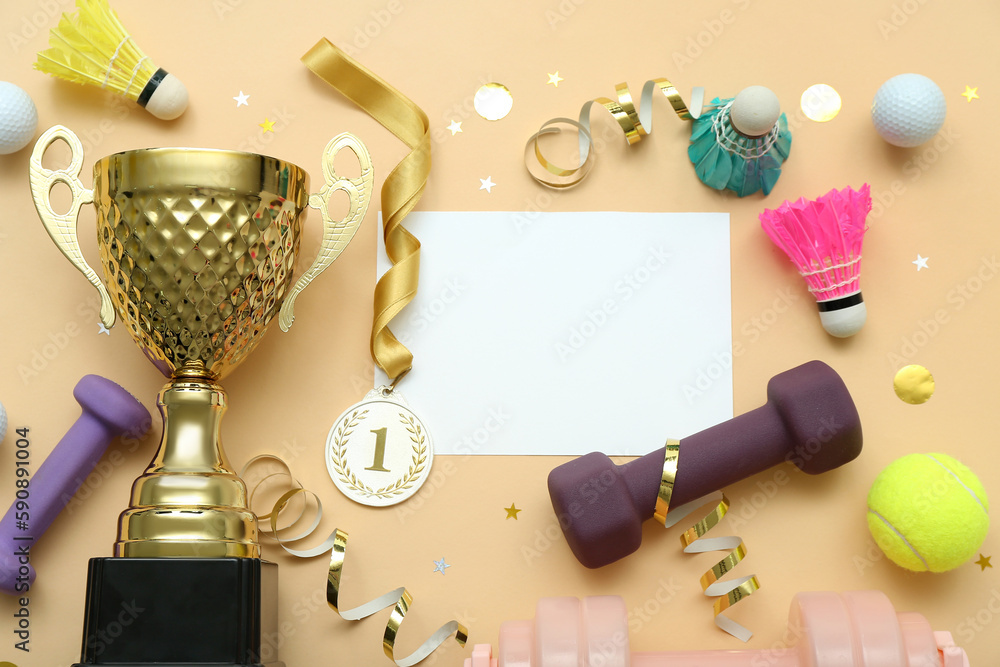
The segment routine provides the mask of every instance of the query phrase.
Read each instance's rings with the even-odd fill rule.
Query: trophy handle
[[[282,305],[279,314],[279,327],[287,332],[294,320],[294,303],[299,293],[332,264],[352,239],[366,213],[373,188],[374,175],[370,154],[360,139],[349,133],[343,133],[330,140],[323,153],[323,169],[325,184],[320,192],[309,197],[309,206],[320,211],[324,222],[324,232],[320,251],[312,265],[297,281]],[[334,167],[334,159],[342,148],[349,148],[356,155],[361,167],[361,175],[353,180],[338,176]],[[346,193],[350,200],[350,209],[344,220],[334,221],[329,212],[329,196],[338,190]]]
[[[110,295],[98,276],[84,258],[79,243],[77,233],[77,222],[81,205],[94,202],[93,191],[86,189],[79,178],[83,164],[83,147],[77,135],[64,126],[56,125],[44,132],[36,143],[29,161],[29,176],[30,188],[36,209],[48,234],[59,249],[99,292],[101,299],[100,318],[106,328],[111,328],[115,322],[115,313]],[[72,158],[69,165],[65,169],[49,170],[42,165],[42,157],[50,145],[61,138],[71,149]],[[58,213],[53,209],[51,201],[51,189],[58,182],[68,186],[72,194],[72,203],[66,213]]]

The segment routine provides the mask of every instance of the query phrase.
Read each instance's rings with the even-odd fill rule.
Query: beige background
[[[866,432],[866,449],[857,462],[817,479],[769,471],[729,489],[750,554],[738,572],[757,572],[764,587],[732,613],[755,631],[750,648],[781,645],[789,599],[798,590],[880,588],[903,610],[921,611],[939,629],[953,631],[976,665],[992,664],[1000,653],[1000,566],[983,571],[971,563],[945,575],[909,574],[878,555],[864,526],[865,493],[881,467],[908,452],[947,451],[977,470],[993,499],[1000,498],[995,475],[997,332],[995,174],[998,6],[992,2],[779,2],[775,0],[609,3],[594,0],[452,3],[399,0],[347,3],[234,0],[117,3],[121,18],[155,60],[188,83],[193,102],[177,122],[163,123],[96,90],[56,82],[30,69],[37,50],[65,0],[7,0],[0,12],[0,77],[28,89],[40,111],[40,127],[63,123],[85,138],[88,166],[101,155],[144,146],[183,145],[259,150],[297,162],[318,176],[320,151],[329,137],[346,129],[361,135],[373,153],[379,182],[405,153],[402,143],[311,75],[297,59],[323,35],[345,47],[425,109],[438,138],[422,210],[617,210],[730,211],[732,219],[735,412],[759,406],[770,375],[816,357],[840,371],[856,399]],[[237,465],[259,452],[281,453],[330,510],[325,527],[340,526],[352,535],[344,602],[352,606],[404,583],[416,597],[399,640],[410,651],[436,626],[457,615],[471,626],[471,642],[494,642],[502,620],[531,617],[538,596],[621,593],[631,609],[647,609],[631,642],[639,650],[742,647],[711,623],[711,601],[701,596],[697,579],[713,557],[683,555],[676,537],[649,523],[644,547],[634,556],[596,572],[579,567],[556,531],[543,480],[559,459],[441,458],[422,496],[398,508],[376,510],[354,505],[334,491],[320,458],[331,421],[371,385],[367,351],[376,227],[374,210],[350,249],[298,302],[298,322],[289,334],[271,331],[252,360],[226,381],[232,404],[224,429],[227,452]],[[30,426],[33,458],[39,463],[78,415],[71,387],[85,373],[101,373],[123,384],[151,408],[162,381],[120,328],[99,337],[92,289],[50,244],[30,204],[26,151],[0,159],[0,269],[3,281],[0,393],[14,427]],[[795,143],[784,173],[771,197],[737,200],[700,186],[685,155],[688,129],[658,100],[656,132],[635,148],[611,141],[586,184],[555,196],[532,183],[521,164],[522,142],[548,117],[574,114],[585,100],[658,76],[724,96],[756,82],[773,87],[788,112]],[[152,437],[133,452],[117,443],[71,513],[63,513],[31,554],[40,576],[31,591],[32,653],[13,651],[13,599],[0,599],[0,657],[24,666],[65,665],[78,659],[87,558],[108,555],[131,482],[154,452]],[[865,247],[863,283],[871,320],[858,337],[840,342],[823,333],[801,281],[760,230],[755,216],[766,206],[869,180],[877,201]],[[322,606],[325,560],[296,561],[268,543],[264,554],[281,565],[282,658],[292,667],[314,664],[384,664],[379,643],[387,612],[356,624],[343,621]],[[870,100],[883,80],[909,70],[931,76],[947,94],[948,116],[936,148],[896,149],[879,140],[869,121]],[[939,389],[925,406],[905,405],[891,391],[896,368],[915,361],[932,369]],[[844,98],[844,111],[827,125],[805,120],[797,109],[800,92],[819,81],[834,85]],[[470,101],[479,84],[502,81],[514,92],[513,112],[492,124],[474,115]],[[13,440],[0,447],[0,505],[13,497]],[[52,337],[65,347],[27,380],[18,373]],[[431,661],[456,666],[467,653],[450,643]],[[960,95],[965,85],[978,86],[981,98],[969,103]],[[524,510],[517,521],[504,519],[511,501]],[[96,258],[93,236],[83,233],[85,255]],[[434,559],[452,564],[445,576],[432,572]],[[498,184],[490,195],[478,187],[488,175]],[[274,135],[260,134],[265,117],[276,121]],[[319,228],[312,223],[306,247],[316,248]],[[250,95],[250,107],[235,108],[240,89]],[[456,137],[443,129],[454,119],[464,124]],[[556,70],[565,79],[556,89],[545,81]],[[912,265],[918,253],[930,259],[926,271]],[[1000,554],[993,534],[981,552]],[[85,212],[80,228],[93,229],[93,212]]]

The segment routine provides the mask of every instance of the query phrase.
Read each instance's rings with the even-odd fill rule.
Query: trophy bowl
[[[346,132],[329,141],[323,156],[324,188],[310,197],[307,173],[298,166],[276,158],[228,150],[161,148],[127,151],[102,158],[95,165],[92,191],[80,181],[84,153],[79,138],[64,126],[54,126],[39,138],[30,160],[30,184],[36,209],[54,243],[100,293],[102,323],[109,329],[120,319],[141,351],[170,380],[157,397],[164,425],[160,446],[151,464],[133,484],[130,507],[121,514],[115,557],[260,557],[256,518],[247,506],[247,487],[232,470],[220,443],[220,423],[227,397],[218,381],[248,358],[275,317],[284,331],[292,324],[295,297],[337,258],[353,237],[366,212],[374,182],[370,156],[361,141]],[[303,213],[307,206],[319,209],[325,222],[321,250],[310,268],[295,281],[295,266],[300,248]],[[82,205],[93,202],[97,215],[97,236],[103,281],[84,259],[77,237],[77,218]],[[67,168],[51,170],[42,166],[42,155],[57,139],[67,142],[73,155]],[[337,176],[333,159],[342,148],[351,148],[361,165],[361,175],[353,180]],[[49,193],[56,182],[69,186],[73,200],[67,213],[54,212]],[[344,191],[350,199],[349,213],[341,220],[332,220],[327,206],[333,191]]]
[[[116,313],[142,351],[164,375],[203,376],[218,380],[247,358],[293,288],[293,275],[301,238],[301,215],[308,198],[307,173],[293,164],[259,155],[226,151],[162,148],[122,152],[98,160],[94,169],[94,202],[97,212],[97,235],[104,281]]]

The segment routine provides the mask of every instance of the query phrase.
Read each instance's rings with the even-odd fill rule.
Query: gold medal
[[[364,399],[344,412],[331,429],[326,452],[327,464],[336,486],[349,497],[363,504],[385,506],[400,502],[413,494],[428,477],[432,462],[432,445],[423,423],[395,390],[396,385],[412,366],[412,355],[388,329],[389,322],[411,301],[416,292],[419,269],[419,241],[400,224],[420,199],[430,168],[430,126],[426,114],[402,94],[324,39],[303,56],[303,61],[315,73],[371,115],[406,144],[411,151],[387,177],[382,192],[383,230],[386,252],[393,265],[378,281],[375,288],[371,351],[375,363],[391,380],[390,386],[373,389]],[[332,550],[326,585],[328,605],[345,620],[359,620],[391,606],[392,611],[382,637],[383,652],[399,667],[414,667],[452,635],[461,646],[465,646],[469,631],[455,620],[444,624],[409,656],[396,658],[395,640],[414,597],[403,586],[358,607],[342,611],[339,598],[347,547],[347,533],[337,530],[322,547]],[[284,495],[285,500],[298,492],[295,488]],[[277,532],[276,518],[272,518],[272,528]]]
[[[412,411],[399,393],[385,385],[372,390],[359,402],[351,406],[336,420],[328,436],[326,447],[326,464],[334,485],[349,498],[361,504],[380,507],[389,506],[402,502],[414,494],[428,478],[433,460],[433,450],[431,438],[420,418]]]
[[[430,147],[429,120],[424,112],[401,94],[324,39],[304,56],[303,60],[314,72],[376,118],[412,150],[387,177],[382,191],[383,237],[386,254],[392,265],[377,281],[374,293],[373,321],[370,345],[373,360],[390,380],[390,386],[376,388],[359,403],[351,407],[335,422],[328,438],[326,454],[328,468],[336,486],[350,498],[366,505],[386,506],[398,503],[411,496],[429,475],[432,459],[431,441],[422,422],[394,389],[412,367],[413,355],[392,333],[388,325],[415,296],[418,284],[420,243],[401,223],[419,201],[430,170]]]

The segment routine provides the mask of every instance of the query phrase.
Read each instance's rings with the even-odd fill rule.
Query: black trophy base
[[[285,667],[278,659],[277,584],[277,564],[251,558],[95,558],[90,560],[81,662],[74,666],[105,665],[126,667]]]

